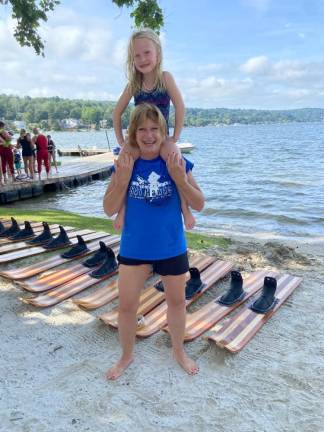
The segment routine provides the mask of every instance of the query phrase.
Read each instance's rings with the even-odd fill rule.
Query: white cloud
[[[240,70],[248,74],[264,74],[267,70],[269,66],[269,62],[267,57],[265,56],[257,56],[259,57],[255,57],[251,58],[246,62],[240,66]]]
[[[245,95],[248,95],[253,83],[250,79],[238,80],[229,80],[216,78],[215,76],[209,76],[202,80],[194,79],[190,79],[182,81],[180,86],[184,95],[184,99],[190,106],[203,107],[213,107],[220,106],[219,101],[231,101],[236,98],[240,98]]]

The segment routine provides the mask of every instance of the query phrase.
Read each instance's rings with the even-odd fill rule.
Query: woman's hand
[[[115,174],[116,180],[119,185],[128,185],[129,182],[132,174],[134,163],[134,159],[131,154],[130,154],[126,152],[122,152],[118,158],[118,159],[114,161],[115,170]]]
[[[170,175],[173,180],[176,184],[178,186],[184,185],[187,181],[187,176],[185,168],[185,163],[184,159],[180,155],[176,153],[173,153],[168,156],[167,163],[167,168]]]

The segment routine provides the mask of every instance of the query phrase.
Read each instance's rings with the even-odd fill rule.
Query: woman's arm
[[[170,175],[174,181],[177,187],[178,191],[190,207],[197,211],[201,211],[203,209],[205,200],[202,192],[194,178],[192,172],[190,171],[186,174],[185,167],[186,163],[184,159],[177,154],[173,154],[168,157],[167,164],[168,171]]]
[[[122,153],[118,159],[114,161],[115,171],[112,175],[110,183],[108,187],[104,196],[103,205],[105,213],[109,216],[112,216],[120,211],[124,203],[129,183],[132,173],[134,162],[132,156],[126,153]]]
[[[165,71],[163,75],[166,86],[167,91],[169,95],[174,106],[175,112],[175,121],[173,137],[175,143],[179,139],[184,122],[185,110],[183,99],[173,77],[169,72]]]
[[[127,85],[119,99],[113,112],[113,125],[116,137],[118,143],[122,148],[125,143],[124,137],[122,131],[122,123],[121,118],[123,113],[128,105],[131,98],[132,97],[129,91],[128,85]]]

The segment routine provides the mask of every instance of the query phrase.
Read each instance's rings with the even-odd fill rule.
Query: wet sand
[[[69,300],[49,309],[37,309],[22,303],[18,298],[23,292],[11,282],[0,278],[0,327],[1,343],[0,366],[0,431],[46,432],[93,431],[204,431],[233,432],[323,432],[324,388],[324,335],[323,312],[324,242],[310,245],[235,239],[227,252],[216,250],[207,251],[221,258],[232,259],[244,274],[257,269],[279,270],[303,277],[304,281],[274,316],[239,354],[233,355],[200,338],[186,345],[188,352],[200,365],[200,374],[188,377],[170,357],[170,341],[167,334],[160,332],[147,339],[138,341],[136,347],[136,359],[123,376],[116,382],[107,382],[104,377],[106,370],[119,356],[117,332],[100,323],[96,318],[101,313],[112,308],[115,302],[89,313],[78,308]],[[190,310],[194,310],[228,288],[228,278],[204,295]]]

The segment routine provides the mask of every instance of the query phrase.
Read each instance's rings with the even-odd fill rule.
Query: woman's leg
[[[52,169],[52,153],[50,152],[48,152],[48,156],[49,170],[51,173]]]
[[[129,266],[120,264],[119,269],[119,279],[118,283],[119,289],[119,311],[118,322],[119,338],[122,350],[122,355],[115,365],[112,366],[106,373],[107,378],[112,380],[116,379],[120,376],[133,360],[133,352],[137,326],[137,320],[136,316],[139,302],[140,293],[144,286],[145,281],[149,277],[151,269],[150,265]]]
[[[29,156],[28,158],[27,156],[27,165],[29,169],[29,177],[33,179],[34,179],[34,158],[33,156]]]
[[[37,153],[37,165],[38,177],[40,181],[41,179],[42,163],[42,156],[38,151]]]
[[[24,170],[26,175],[29,176],[28,163],[28,157],[24,156],[21,158],[23,158]]]
[[[48,153],[44,153],[43,158],[45,169],[47,177],[48,178],[50,170],[49,158],[49,154]]]
[[[198,373],[199,369],[197,365],[186,353],[184,349],[184,340],[186,316],[185,297],[185,274],[174,276],[162,276],[163,285],[164,285],[167,304],[168,305],[167,314],[168,325],[170,332],[172,343],[172,349],[175,359],[186,372],[191,375]]]

